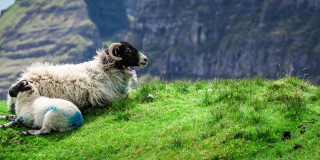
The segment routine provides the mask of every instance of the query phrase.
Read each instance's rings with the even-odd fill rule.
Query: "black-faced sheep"
[[[20,133],[24,135],[31,134],[33,135],[48,134],[52,131],[57,131],[61,132],[71,130],[80,126],[84,123],[82,117],[80,110],[72,103],[68,101],[61,99],[57,99],[45,97],[40,96],[38,91],[29,81],[23,80],[9,90],[10,97],[17,97],[15,107],[16,116],[14,115],[2,116],[0,118],[13,119],[15,120],[6,124],[0,125],[2,128],[9,127],[21,123],[26,126],[34,128],[40,128],[40,130],[31,130]]]
[[[61,98],[70,101],[78,106],[80,110],[82,110],[91,106],[105,107],[113,99],[126,97],[129,86],[130,87],[131,83],[137,81],[137,77],[135,71],[130,69],[129,66],[134,66],[145,67],[147,63],[147,57],[127,42],[121,42],[119,43],[114,43],[107,49],[105,51],[101,50],[97,50],[97,55],[90,61],[78,64],[51,65],[47,63],[35,63],[26,70],[18,80],[19,81],[25,79],[33,82],[35,86],[39,91],[40,95],[53,98]],[[9,95],[7,103],[10,110],[14,112],[15,99]]]

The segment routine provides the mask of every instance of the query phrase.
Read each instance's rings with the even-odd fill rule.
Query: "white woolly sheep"
[[[34,128],[40,128],[40,130],[31,130],[20,133],[24,135],[32,134],[33,135],[48,134],[52,131],[57,131],[62,132],[74,129],[81,126],[83,122],[82,116],[80,110],[72,103],[68,101],[61,99],[57,99],[45,97],[40,96],[38,91],[33,84],[25,80],[23,80],[9,90],[10,97],[16,97],[16,101],[15,108],[16,115],[12,115],[2,116],[0,118],[12,119],[13,121],[6,124],[0,125],[3,128],[12,126],[21,123],[26,126]]]
[[[147,57],[141,53],[128,42],[122,42],[118,43],[114,43],[107,49],[105,51],[101,50],[97,50],[97,56],[95,56],[93,60],[78,64],[51,65],[47,63],[36,63],[27,69],[17,81],[26,80],[32,81],[35,86],[39,91],[40,95],[52,98],[61,98],[70,101],[78,106],[80,110],[86,109],[90,106],[106,107],[110,101],[116,98],[123,98],[127,96],[127,92],[132,82],[137,82],[137,77],[135,71],[130,69],[129,66],[134,66],[145,67],[147,63]],[[15,99],[9,95],[7,103],[10,110],[14,112]]]

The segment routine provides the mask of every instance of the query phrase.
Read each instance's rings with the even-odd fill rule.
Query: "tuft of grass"
[[[4,130],[0,130],[0,159],[14,159],[18,158],[27,159],[68,159],[73,158],[100,159],[229,159],[319,159],[320,139],[320,123],[318,114],[320,113],[320,88],[294,77],[287,77],[277,80],[269,80],[259,77],[251,79],[234,80],[186,81],[180,81],[168,82],[156,79],[146,82],[131,92],[127,98],[116,100],[110,103],[108,108],[89,108],[84,115],[84,125],[75,130],[36,137],[22,137],[18,133],[29,128],[18,126]],[[8,114],[6,102],[2,101],[0,105],[0,115]],[[292,138],[283,139],[284,130],[290,130]],[[301,144],[302,148],[294,149],[294,144]],[[305,129],[305,133],[301,135],[300,131]],[[9,121],[0,120],[1,124]]]

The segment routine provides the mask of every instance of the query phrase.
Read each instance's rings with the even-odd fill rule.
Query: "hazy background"
[[[319,64],[320,56],[320,0],[314,0],[177,0],[56,0],[52,1],[44,0],[16,0],[13,6],[1,12],[0,19],[0,98],[4,99],[8,88],[16,79],[24,68],[36,61],[48,61],[54,63],[77,63],[89,60],[95,55],[95,49],[108,46],[113,42],[127,40],[148,56],[149,60],[148,66],[143,69],[136,68],[139,76],[158,76],[169,80],[178,79],[208,79],[217,77],[228,78],[237,78],[258,76],[262,74],[269,78],[275,78],[279,72],[291,72],[295,75],[302,75],[307,74],[315,82],[320,80],[320,68]],[[14,0],[0,0],[0,10],[4,9]]]

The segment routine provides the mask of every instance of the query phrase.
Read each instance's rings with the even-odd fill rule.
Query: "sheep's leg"
[[[13,120],[14,120],[18,117],[15,115],[7,115],[5,116],[0,116],[0,119]]]
[[[0,128],[5,128],[16,125],[17,124],[19,124],[15,121],[11,121],[11,122],[4,124],[0,125]]]
[[[8,94],[7,97],[7,104],[8,108],[11,112],[15,112],[15,102],[16,98],[12,97]]]
[[[1,125],[0,124],[0,128],[4,128],[14,126],[14,125],[22,123],[22,121],[23,121],[21,117],[20,118],[16,118],[15,120],[5,124]]]
[[[33,135],[38,136],[42,134],[49,134],[50,132],[50,130],[48,129],[43,129],[39,130],[30,130],[23,132],[20,133],[20,135]]]

